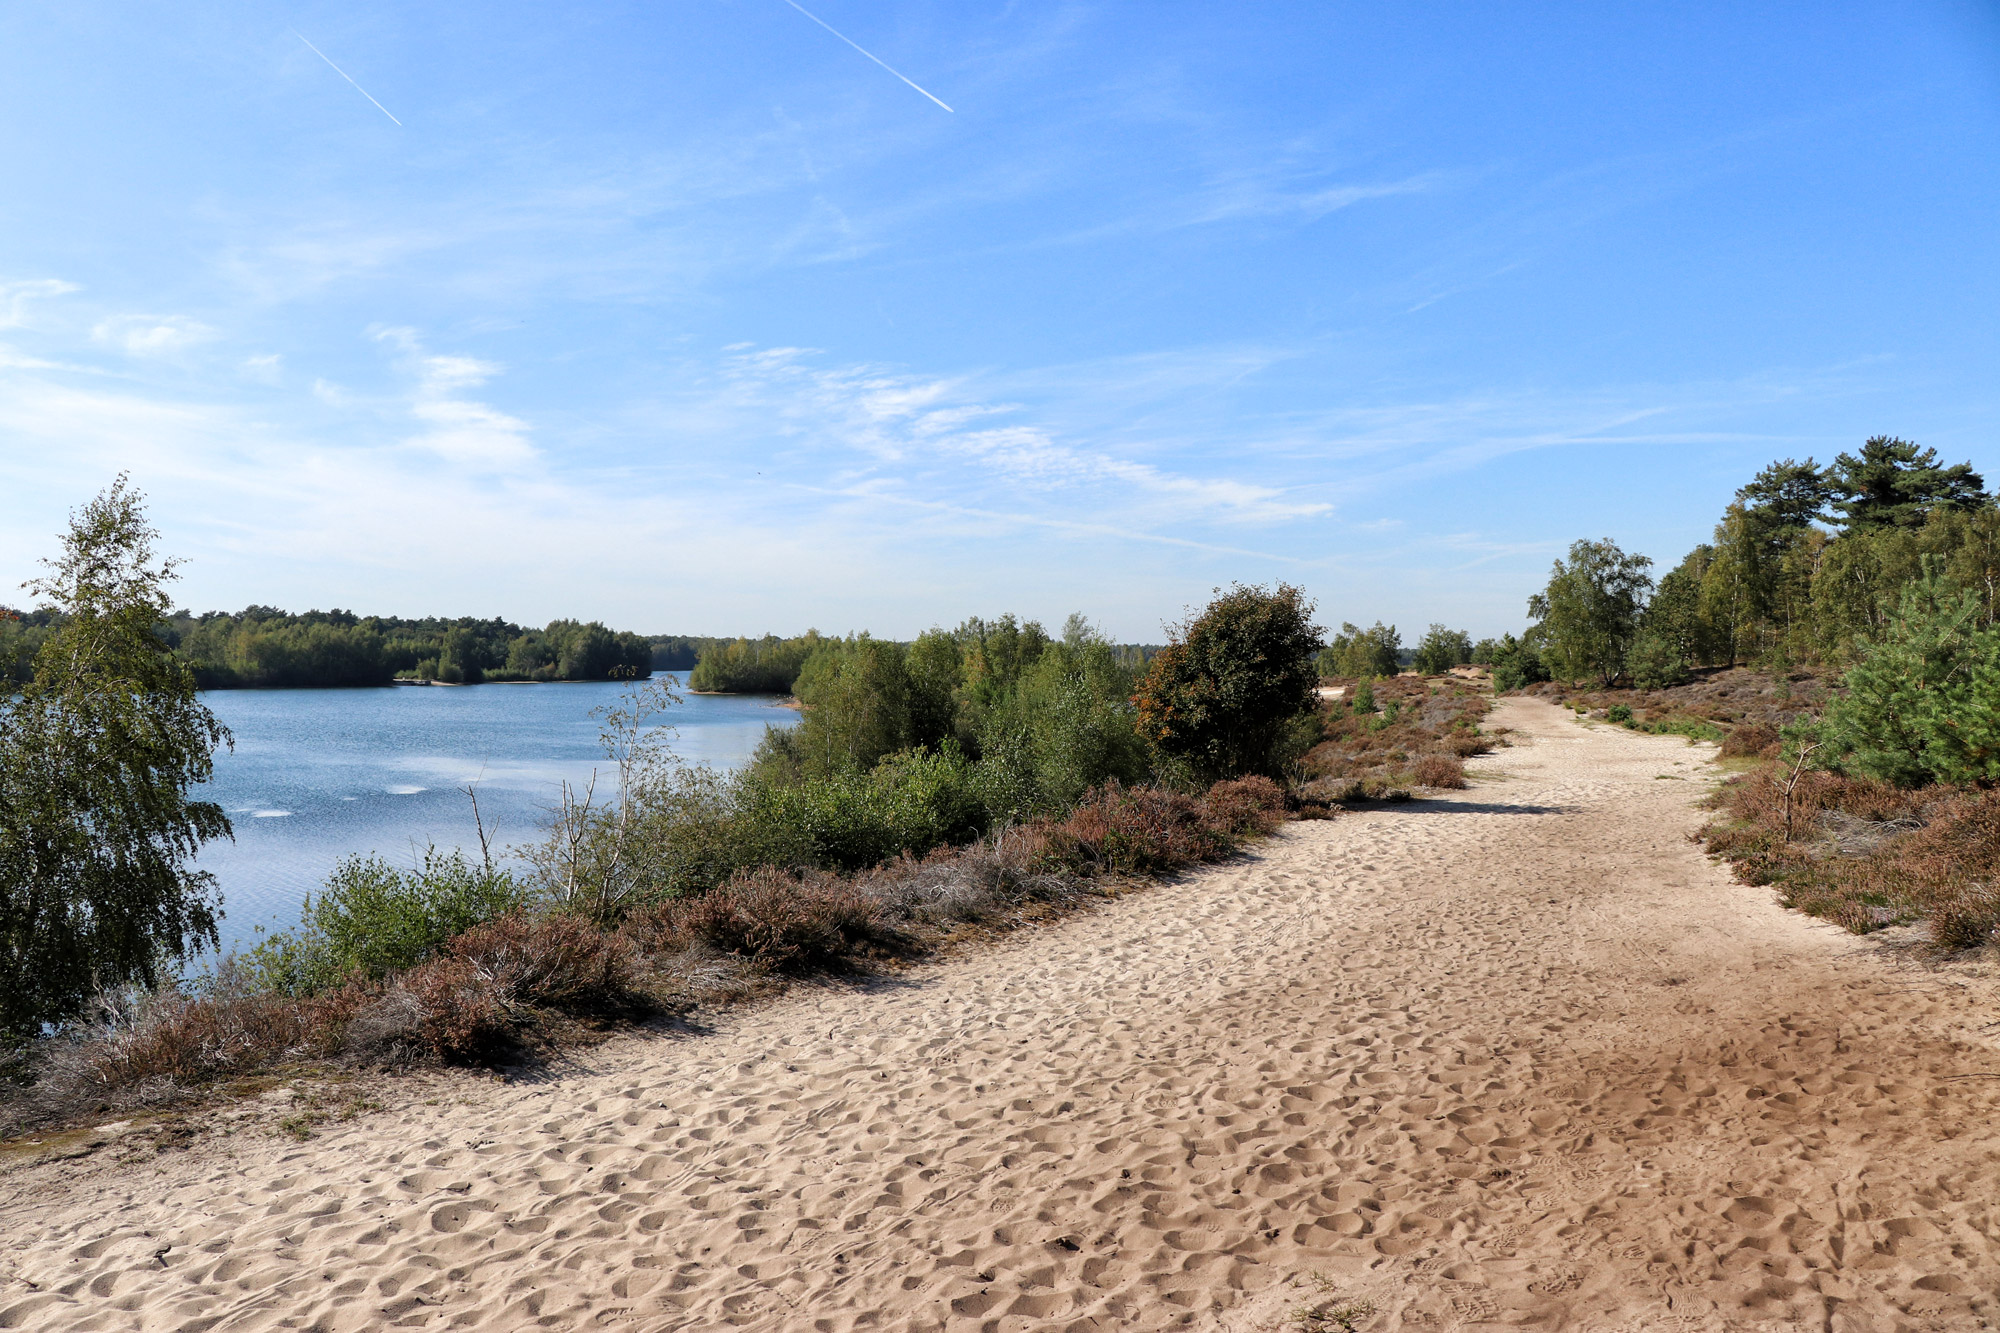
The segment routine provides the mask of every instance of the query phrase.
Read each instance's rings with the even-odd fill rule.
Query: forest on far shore
[[[570,681],[646,677],[658,666],[655,641],[629,632],[612,631],[600,623],[558,619],[541,628],[527,628],[500,619],[363,617],[341,609],[294,614],[272,607],[252,606],[239,613],[174,613],[159,622],[155,632],[192,668],[200,688],[385,686],[399,679],[465,684],[487,681]],[[0,677],[19,685],[32,677],[35,654],[62,621],[53,610],[13,611],[0,606]]]
[[[724,693],[790,693],[805,659],[819,644],[844,642],[812,631],[795,638],[650,634],[611,630],[600,623],[560,619],[538,629],[495,618],[363,616],[341,609],[296,614],[270,606],[251,606],[238,613],[176,611],[158,623],[157,634],[193,668],[199,688],[328,688],[390,685],[399,680],[470,684],[487,682],[572,681],[642,678],[659,671],[694,671],[693,689]],[[0,681],[17,686],[32,678],[35,654],[61,622],[60,613],[46,607],[26,611],[0,605]],[[1123,666],[1143,667],[1158,646],[1118,645],[1112,651]],[[1032,620],[1025,628],[1032,637],[1043,632]]]

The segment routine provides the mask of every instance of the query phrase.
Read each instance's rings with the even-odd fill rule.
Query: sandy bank
[[[143,1170],[71,1163],[13,1171],[0,1191],[0,1327],[224,1330],[280,1328],[1267,1329],[1310,1300],[1372,1303],[1360,1329],[1960,1329],[1994,1315],[1996,1195],[2000,1053],[1983,1033],[1995,987],[1966,969],[1928,973],[1888,948],[1782,912],[1764,891],[1736,886],[1688,843],[1708,750],[1610,728],[1585,730],[1541,702],[1507,701],[1495,716],[1521,744],[1472,765],[1497,776],[1458,796],[1293,826],[1258,853],[864,991],[831,986],[723,1018],[710,1036],[623,1038],[541,1084],[454,1083],[438,1103],[393,1105],[301,1144],[272,1136],[209,1141]]]

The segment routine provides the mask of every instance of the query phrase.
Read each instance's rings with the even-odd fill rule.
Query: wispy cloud
[[[1449,187],[1463,179],[1461,175],[1439,171],[1426,171],[1397,180],[1331,183],[1323,180],[1289,178],[1281,172],[1232,175],[1209,182],[1195,197],[1189,211],[1172,221],[1172,225],[1193,226],[1257,217],[1289,217],[1314,220],[1367,201],[1430,193]]]
[[[781,420],[788,435],[811,447],[849,453],[849,486],[865,480],[874,489],[914,495],[1011,490],[1049,502],[1108,507],[1155,524],[1184,521],[1263,525],[1319,516],[1331,511],[1327,502],[1294,499],[1282,488],[1221,476],[1186,475],[1081,442],[1063,441],[1048,425],[995,419],[1027,415],[1021,404],[980,400],[966,380],[918,375],[881,366],[824,366],[803,349],[777,348],[734,354],[725,371],[746,405],[754,405]]]
[[[264,384],[277,384],[282,377],[283,356],[277,352],[246,356],[242,363],[242,373],[247,378]]]
[[[398,349],[405,368],[416,380],[408,412],[424,429],[405,440],[409,447],[425,450],[460,466],[487,471],[515,469],[534,460],[537,453],[527,438],[531,429],[525,421],[463,394],[463,390],[477,388],[501,372],[498,365],[466,356],[428,353],[413,329],[397,327],[376,330],[375,338]]]
[[[101,321],[92,329],[92,338],[100,344],[115,347],[134,357],[162,357],[176,355],[215,338],[218,331],[203,323],[186,317],[131,314],[115,316]]]
[[[48,300],[81,290],[77,285],[62,280],[46,278],[0,282],[0,328],[24,327],[28,322],[32,305],[36,302]]]

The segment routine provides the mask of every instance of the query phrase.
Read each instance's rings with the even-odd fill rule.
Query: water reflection
[[[564,780],[586,784],[595,772],[600,793],[614,780],[591,712],[620,698],[622,684],[571,683],[351,690],[215,691],[203,700],[235,734],[235,752],[217,755],[215,777],[202,794],[224,806],[236,829],[236,841],[207,847],[198,864],[216,874],[224,892],[224,947],[249,942],[256,926],[290,926],[297,921],[301,901],[345,854],[373,851],[407,863],[426,843],[477,850],[477,839],[464,787],[477,783],[480,812],[500,844],[529,841]],[[728,767],[745,762],[769,725],[791,726],[797,715],[766,697],[688,696],[666,715],[678,732],[673,749],[687,759]]]

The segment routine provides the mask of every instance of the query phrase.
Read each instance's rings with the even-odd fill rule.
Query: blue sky
[[[659,0],[646,4],[127,4],[15,2],[0,15],[0,581],[25,579],[71,507],[128,468],[185,569],[183,602],[544,618],[571,613],[656,632],[916,631],[970,614],[1091,615],[1119,639],[1142,639],[1228,581],[1302,583],[1326,619],[1513,629],[1553,558],[1574,538],[1608,536],[1669,564],[1705,535],[1736,486],[1772,457],[1830,454],[1896,432],[2000,477],[2000,11],[1991,5],[1519,5],[806,3],[809,10],[953,109],[932,102],[781,0]]]

